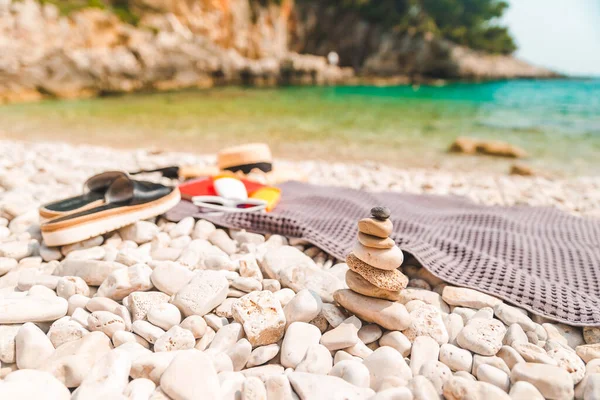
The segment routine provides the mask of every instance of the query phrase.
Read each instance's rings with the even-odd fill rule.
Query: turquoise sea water
[[[263,88],[224,87],[168,93],[142,94],[84,100],[48,101],[31,104],[15,104],[0,106],[0,135],[28,140],[50,139],[128,147],[139,146],[158,146],[202,153],[211,152],[230,144],[259,140],[269,142],[279,157],[351,161],[374,160],[397,166],[431,167],[506,171],[512,161],[447,154],[446,149],[457,136],[504,140],[524,148],[531,156],[526,162],[545,171],[568,175],[576,174],[595,175],[600,171],[600,80],[576,80],[530,81],[525,80],[482,83],[455,83],[442,86],[410,86],[380,87],[366,86]]]

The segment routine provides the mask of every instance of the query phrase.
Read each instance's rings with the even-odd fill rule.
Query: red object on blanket
[[[191,201],[192,197],[197,196],[219,196],[215,190],[213,177],[203,178],[186,181],[179,186],[181,197]],[[244,179],[239,179],[244,185],[249,196],[258,190],[265,187],[265,185],[252,181]]]

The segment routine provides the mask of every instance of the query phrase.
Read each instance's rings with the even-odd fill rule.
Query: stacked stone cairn
[[[358,240],[353,249],[346,259],[349,269],[346,274],[346,283],[351,290],[362,295],[386,300],[399,301],[400,291],[407,287],[409,279],[398,269],[403,261],[403,253],[389,236],[394,228],[390,218],[390,210],[385,207],[374,207],[371,211],[371,217],[362,219],[358,222]]]

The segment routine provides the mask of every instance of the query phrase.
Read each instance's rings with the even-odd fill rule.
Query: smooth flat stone
[[[489,383],[481,381],[472,381],[458,376],[454,376],[447,380],[443,387],[443,394],[445,399],[479,399],[508,400],[512,399],[508,394],[498,387]],[[516,400],[519,397],[515,397]]]
[[[397,291],[406,288],[409,279],[397,269],[391,270],[383,270],[375,268],[367,264],[355,256],[354,253],[350,253],[346,259],[349,268],[360,275],[370,283],[382,289]]]
[[[419,375],[422,367],[429,362],[437,361],[439,357],[440,346],[434,339],[428,336],[417,336],[414,341],[411,349],[410,366],[414,376]]]
[[[160,386],[167,395],[174,399],[214,399],[221,398],[221,391],[217,372],[209,356],[200,351],[194,350],[186,350],[177,355],[165,370],[160,379]]]
[[[86,376],[87,376],[95,363],[97,361],[111,351],[112,347],[109,337],[101,332],[90,332],[79,339],[65,343],[57,348],[52,354],[39,368],[52,374],[67,387],[72,388],[78,387]]]
[[[42,399],[65,400],[71,399],[71,394],[67,388],[57,379],[47,372],[27,369],[12,372],[3,379],[0,385],[0,398],[5,399]]]
[[[281,345],[281,365],[286,368],[296,368],[305,357],[309,347],[314,344],[319,344],[321,337],[321,332],[316,326],[302,322],[293,322],[287,329]]]
[[[337,376],[354,385],[360,387],[370,387],[370,373],[366,366],[362,362],[352,359],[338,361],[329,373],[330,376]]]
[[[370,387],[374,390],[380,390],[380,385],[386,377],[393,376],[399,377],[407,381],[412,378],[412,373],[410,368],[400,353],[391,347],[383,346],[376,350],[363,360],[363,365],[369,370],[370,376]]]
[[[27,296],[20,298],[6,298],[0,299],[0,324],[13,324],[31,322],[36,322],[53,321],[67,315],[68,303],[65,299],[59,297],[49,298]]]
[[[317,400],[322,400],[335,398],[351,400],[356,399],[364,399],[369,398],[374,395],[374,391],[368,388],[364,388],[352,385],[341,378],[334,376],[306,373],[304,372],[293,372],[287,375],[294,390],[302,400],[310,399]]]
[[[537,388],[542,395],[546,398],[553,399],[571,399],[574,397],[573,382],[568,371],[561,367],[551,365],[535,363],[520,363],[515,365],[511,373],[510,378],[512,383],[523,381],[530,383]]]
[[[388,249],[394,247],[394,241],[388,237],[384,238],[380,238],[376,236],[371,235],[360,232],[358,232],[358,241],[363,245],[370,248],[381,249]]]
[[[393,225],[391,220],[387,219],[383,221],[372,218],[363,218],[358,223],[358,230],[363,233],[371,235],[382,238],[387,238],[392,233]]]
[[[600,358],[600,344],[592,344],[588,345],[581,345],[576,347],[575,350],[577,354],[583,361],[587,363],[596,358]]]
[[[381,220],[385,220],[390,218],[391,212],[388,207],[380,206],[376,206],[371,209],[371,216],[375,218]]]
[[[396,246],[389,249],[379,249],[366,247],[360,243],[356,243],[353,249],[354,256],[373,267],[384,270],[394,270],[401,266],[404,259],[402,251]]]
[[[290,268],[296,268],[300,267],[317,268],[315,262],[301,251],[291,246],[284,246],[271,250],[266,253],[262,262],[261,266],[265,273],[266,277],[273,279],[278,279],[280,271],[284,271]]]
[[[402,330],[407,329],[410,325],[410,316],[404,305],[394,302],[369,297],[358,294],[348,289],[339,290],[334,293],[334,299],[343,307],[353,313],[362,320],[375,323],[389,330]]]
[[[171,303],[177,306],[185,317],[192,315],[199,315],[203,316],[221,304],[227,297],[229,286],[228,282],[224,275],[216,271],[204,270],[197,272],[194,278],[174,295]]]
[[[472,289],[452,286],[446,286],[442,293],[443,300],[450,305],[456,306],[473,308],[478,310],[485,307],[489,307],[493,308],[502,302],[502,300],[478,291]]]
[[[359,319],[354,316],[352,316],[333,329],[327,332],[325,332],[321,338],[321,344],[331,351],[338,350],[353,346],[359,341],[358,332],[362,325]]]
[[[304,289],[308,289],[318,294],[324,302],[333,302],[333,292],[344,287],[343,281],[339,279],[333,274],[317,267],[310,267],[304,265],[292,266],[279,272],[279,279],[282,285],[291,289],[296,292],[298,292]]]
[[[286,305],[283,310],[285,317],[285,321],[288,325],[293,322],[298,321],[305,322],[309,322],[316,318],[321,311],[323,303],[318,294],[307,289],[303,289],[298,292]]]
[[[346,273],[346,283],[350,289],[360,294],[371,297],[394,301],[398,301],[401,297],[400,293],[402,289],[394,291],[382,289],[372,284],[359,274],[349,269]]]
[[[115,270],[128,267],[127,266],[118,262],[93,260],[75,259],[65,259],[56,269],[53,274],[59,276],[77,276],[81,278],[89,285],[100,286],[109,275]]]

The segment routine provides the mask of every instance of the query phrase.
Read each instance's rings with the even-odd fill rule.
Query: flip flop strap
[[[125,175],[126,176],[121,176],[112,181],[105,194],[105,201],[108,205],[108,203],[119,203],[130,202],[134,198],[136,194],[135,185],[134,181]]]
[[[115,180],[122,177],[127,177],[127,174],[121,171],[109,171],[102,173],[98,174],[91,177],[84,183],[84,192],[89,191],[89,192],[102,191],[108,189]]]

